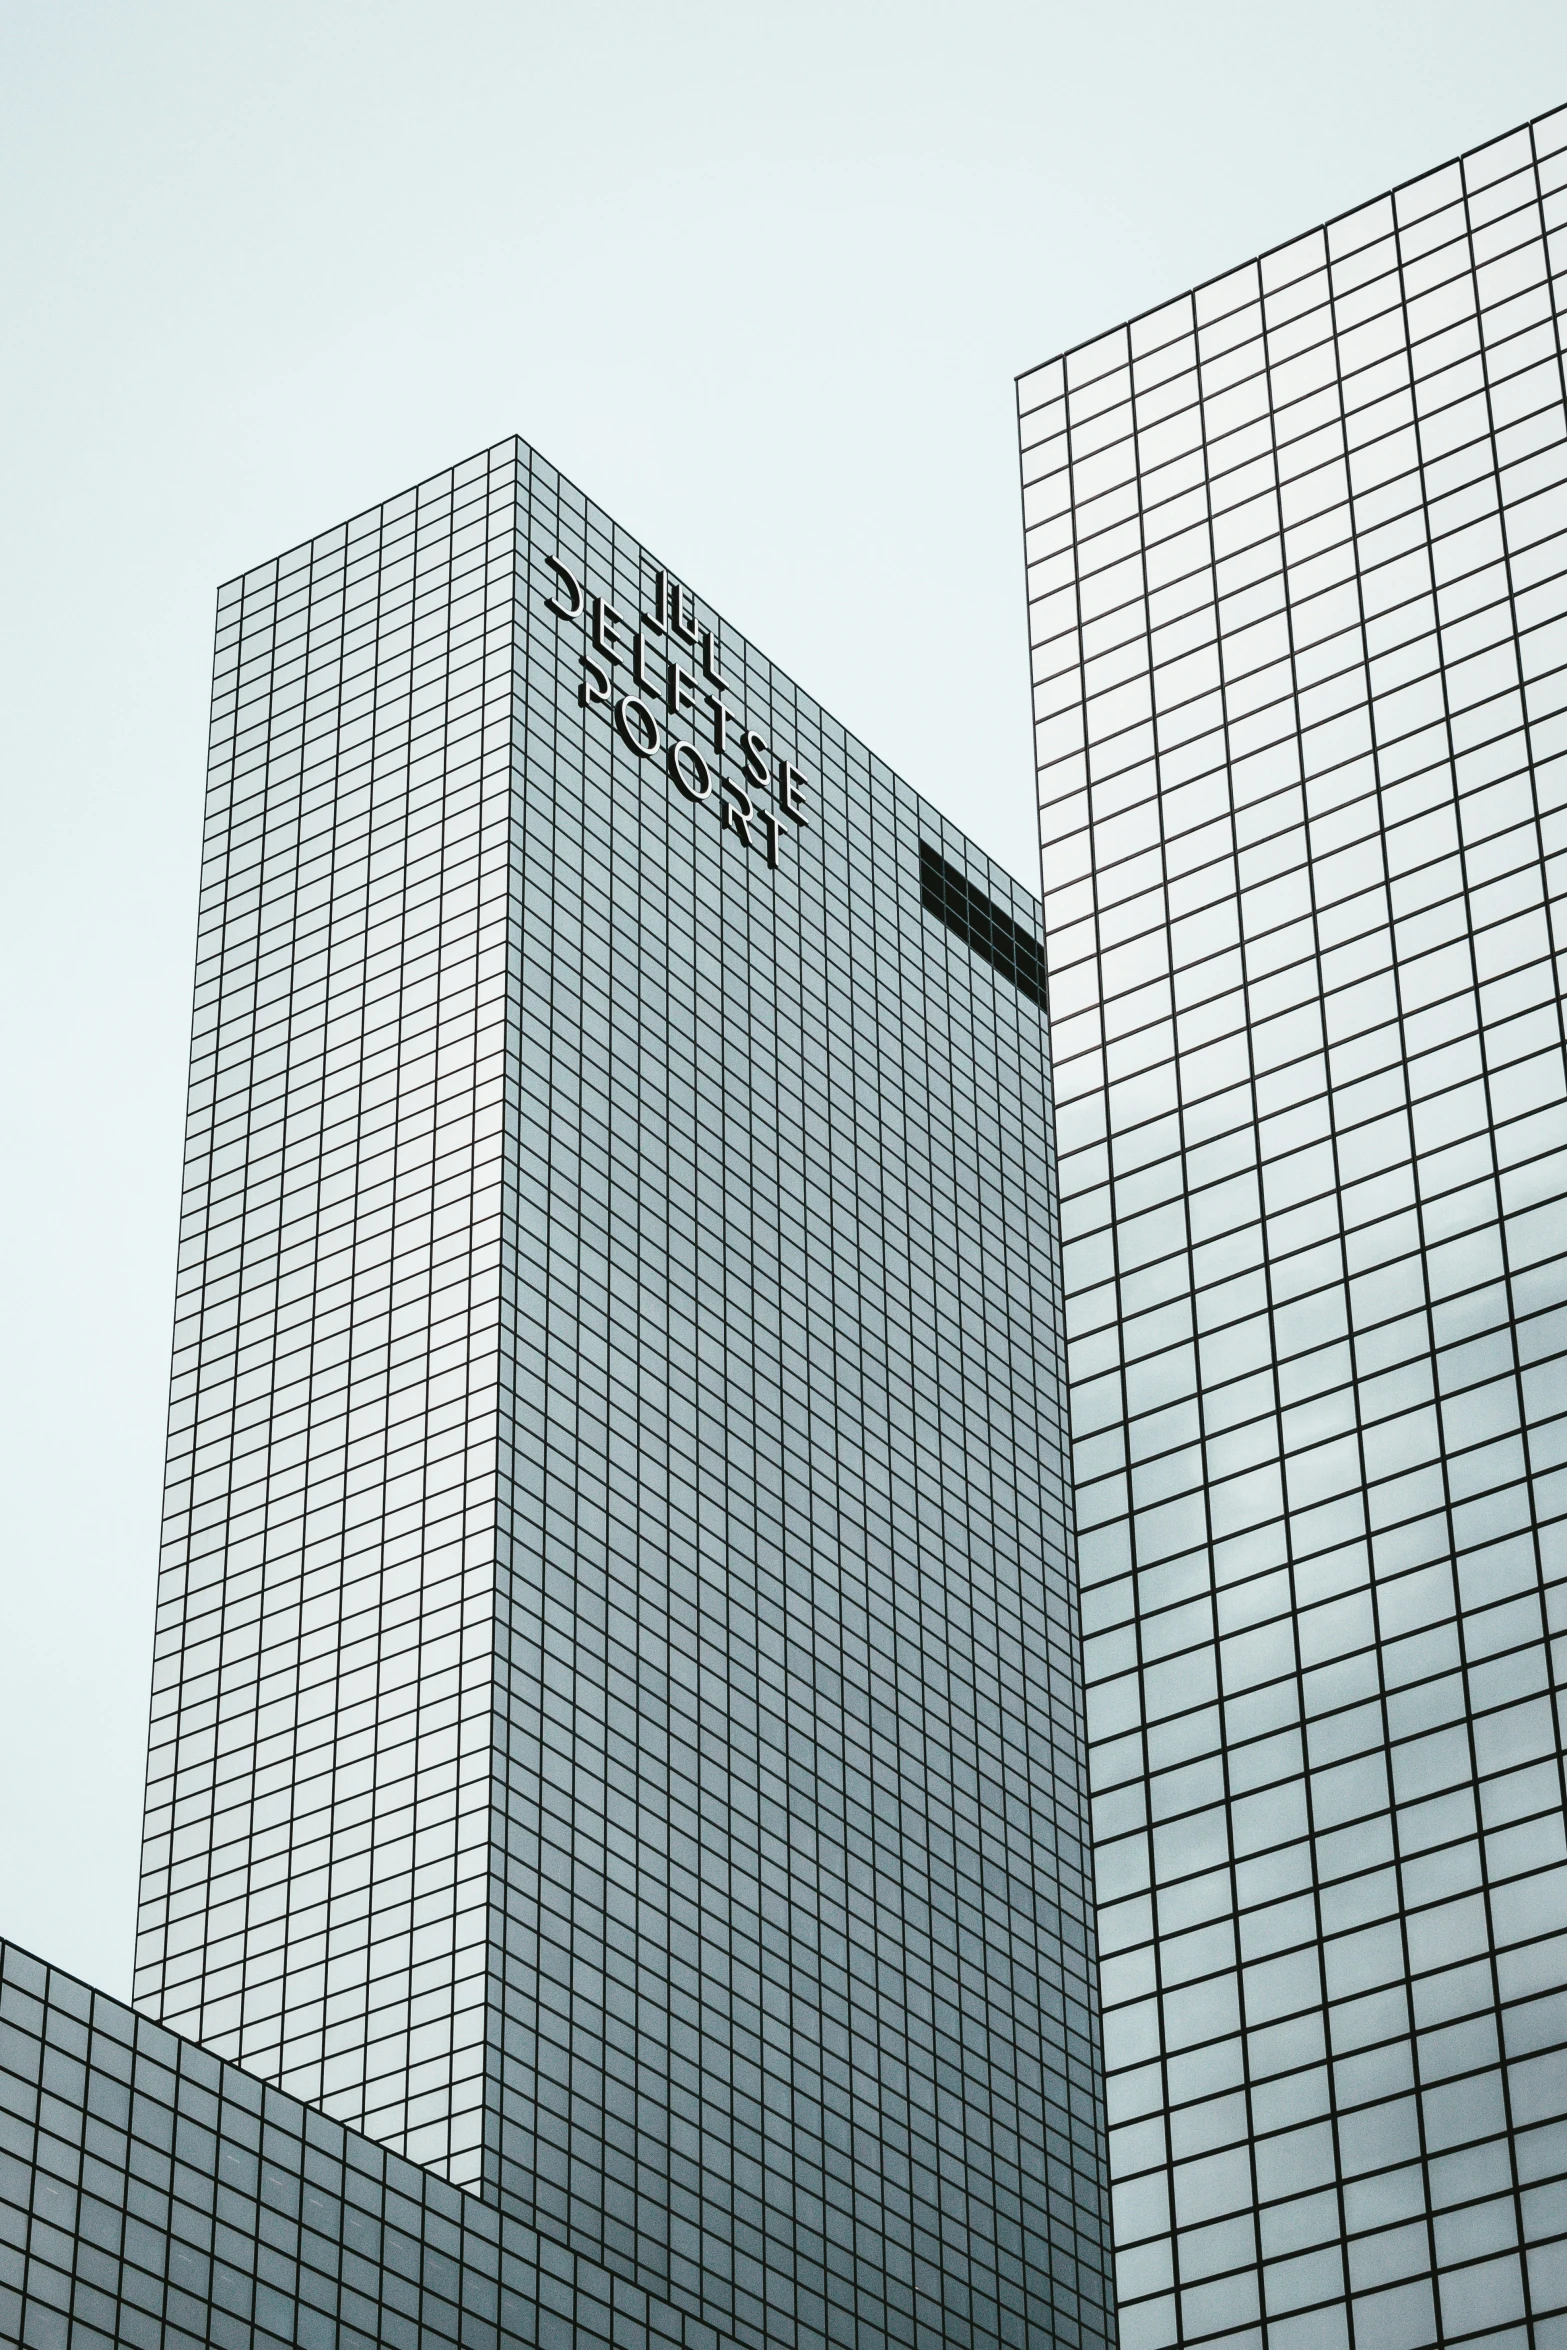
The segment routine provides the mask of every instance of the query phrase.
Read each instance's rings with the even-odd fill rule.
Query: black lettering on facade
[[[754,844],[750,825],[755,821],[756,811],[750,796],[738,783],[727,777],[720,777],[720,789],[723,796],[720,802],[722,822],[725,828],[736,830],[748,848]]]
[[[713,713],[713,742],[716,755],[722,760],[728,753],[727,727],[731,714],[725,705],[714,695],[708,695],[706,699]]]
[[[663,689],[656,668],[648,667],[648,641],[646,631],[639,628],[633,640],[633,668],[635,684],[639,693],[654,696],[660,695]]]
[[[662,737],[657,719],[647,704],[633,695],[624,694],[615,705],[615,721],[624,741],[640,758],[654,755],[661,749]]]
[[[711,796],[713,788],[711,771],[702,752],[689,740],[671,741],[667,756],[667,765],[670,778],[688,799],[698,802]]]
[[[601,594],[593,597],[592,639],[596,650],[617,664],[623,656],[624,648],[620,633],[627,625],[622,615]]]
[[[784,757],[780,756],[778,770],[778,798],[782,808],[802,826],[806,820],[805,810],[800,795],[805,780],[800,770]]]
[[[545,561],[562,583],[569,600],[564,606],[553,596],[546,598],[547,608],[562,618],[579,618],[584,608],[584,590],[569,567],[556,556],[546,556]]]
[[[637,759],[663,758],[669,782],[692,804],[708,802],[718,810],[722,829],[734,831],[748,849],[763,848],[770,870],[778,871],[786,826],[770,808],[759,805],[754,793],[771,791],[783,815],[801,827],[807,823],[805,774],[723,701],[729,687],[718,666],[716,629],[697,626],[695,599],[662,569],[655,572],[655,614],[643,612],[636,627],[603,593],[589,593],[570,565],[554,555],[544,557],[559,591],[545,596],[546,607],[558,617],[585,624],[593,649],[580,653],[579,704],[612,710],[616,730]],[[712,720],[712,754],[676,731],[682,720],[698,721],[704,702]],[[654,647],[659,639],[676,639],[693,650],[691,664]],[[743,763],[744,783],[722,772],[737,737]],[[629,660],[634,690],[617,693],[613,670]]]

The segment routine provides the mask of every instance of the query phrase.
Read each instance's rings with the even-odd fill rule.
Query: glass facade
[[[468,2349],[720,2350],[722,2337],[365,2137],[11,1945],[0,1944],[0,2341],[42,2350],[245,2350],[279,2342],[308,2350],[426,2350],[457,2343]]]
[[[219,598],[135,1999],[148,2013],[462,2183],[482,2165],[490,1881],[516,468],[488,457],[229,583]]]
[[[1567,1608],[1567,1088],[1559,979],[1567,837],[1567,430],[1562,363],[1567,114],[1481,149],[1020,379],[1024,490],[1121,2338],[1125,2350],[1199,2341],[1295,2350],[1567,2342],[1567,1875],[1559,1705]]]
[[[1065,1487],[1059,1263],[1037,905],[526,445],[511,440],[221,591],[136,1998],[142,2011],[708,2327],[747,2344],[1104,2342],[1108,2257],[1075,1583]]]

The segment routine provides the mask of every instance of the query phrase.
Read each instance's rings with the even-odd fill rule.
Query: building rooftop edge
[[[1534,133],[1540,125],[1561,118],[1564,131],[1563,144],[1567,144],[1567,103],[1566,99],[1503,130],[1367,196],[1290,235],[1249,254],[1091,333],[1050,352],[1016,372],[1013,381],[1018,387],[1040,370],[1066,361],[1110,335],[1127,330],[1184,298],[1191,299],[1249,266],[1255,266],[1315,235],[1323,235],[1377,203],[1387,201],[1525,133]]]
[[[257,573],[284,562],[334,532],[350,530],[357,521],[383,514],[387,508],[504,451],[539,461],[588,507],[604,515],[655,564],[665,560],[612,515],[599,501],[519,433],[511,433],[419,478],[377,502],[359,508],[316,534],[294,540],[276,553],[222,579],[215,590],[215,612],[221,612],[224,596]],[[1038,883],[1025,880],[976,841],[967,830],[872,749],[871,745],[769,654],[762,654],[775,679],[814,705],[817,711],[865,754],[873,773],[877,770],[916,802],[922,825],[936,827],[939,839],[984,867],[988,885],[994,890],[998,877],[1004,881],[1015,906],[1024,905],[1042,935],[1042,900]],[[741,626],[728,621],[705,596],[699,600],[747,646],[761,653],[761,647]],[[687,576],[666,565],[671,575],[689,584]],[[1023,788],[1031,791],[1030,778],[1024,777]]]

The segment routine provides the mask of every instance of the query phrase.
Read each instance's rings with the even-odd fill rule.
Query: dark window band
[[[925,910],[935,915],[1035,1003],[1045,1004],[1043,956],[1037,942],[928,844],[920,843],[922,902]]]

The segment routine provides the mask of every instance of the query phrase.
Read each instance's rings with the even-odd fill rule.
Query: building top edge
[[[259,573],[286,565],[292,558],[309,553],[322,539],[341,533],[352,534],[356,526],[367,524],[440,483],[476,477],[476,469],[482,466],[488,471],[497,455],[525,452],[536,457],[539,453],[514,432],[475,449],[453,463],[435,468],[395,491],[348,514],[219,580],[214,597],[218,606]],[[570,479],[562,473],[560,477],[564,484]]]
[[[1530,140],[1530,161],[1538,162],[1567,148],[1567,103],[1561,103],[1419,171],[1265,247],[1029,364],[1014,376],[1020,413],[1027,413],[1021,388],[1037,375],[1066,363],[1184,302],[1195,302],[1200,295],[1247,271],[1258,271],[1269,261],[1315,239],[1325,239],[1363,215],[1406,196],[1523,139]],[[1551,144],[1541,147],[1538,134],[1549,124],[1557,133]],[[1372,243],[1388,232],[1385,224],[1369,230],[1363,242]],[[1336,260],[1346,259],[1359,246],[1345,244],[1331,256]],[[1464,187],[1465,194],[1477,194],[1492,181],[1485,179]],[[1407,227],[1424,214],[1410,213],[1397,224]],[[1519,164],[1506,164],[1492,177],[1505,177]],[[1434,200],[1431,211],[1452,200],[1449,194]],[[1235,308],[1254,297],[1238,293]],[[1207,324],[1226,314],[1216,310]],[[1118,362],[1107,357],[1105,372]],[[1291,281],[1282,278],[1272,292]]]
[[[371,504],[220,581],[215,593],[215,611],[222,626],[227,606],[263,573],[277,576],[292,559],[310,555],[325,539],[343,534],[350,541],[356,526],[367,526],[406,504],[411,512],[421,493],[440,485],[482,481],[506,462],[516,462],[519,475],[532,462],[544,466],[588,511],[605,517],[651,564],[664,565],[664,558],[651,549],[575,481],[519,434],[509,434]],[[980,846],[958,822],[917,789],[742,630],[708,606],[718,624],[766,662],[776,689],[810,703],[823,721],[863,755],[873,777],[910,798],[920,829],[932,842],[970,867],[994,897],[1004,899],[1042,935],[1043,915],[1039,891]],[[686,577],[667,564],[670,576]]]

